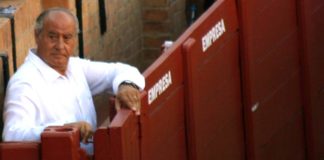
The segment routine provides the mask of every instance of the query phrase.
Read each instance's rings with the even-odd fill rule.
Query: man
[[[78,127],[81,133],[82,142],[87,143],[88,138],[92,136],[93,132],[96,128],[96,115],[94,106],[92,96],[101,92],[110,91],[116,95],[116,103],[125,105],[139,114],[140,106],[140,92],[145,86],[144,78],[136,68],[125,64],[117,63],[92,62],[88,60],[72,57],[77,40],[78,26],[77,18],[67,10],[62,8],[53,8],[42,12],[36,20],[35,31],[36,49],[31,49],[24,63],[9,81],[4,106],[4,128],[3,137],[4,141],[39,141],[41,132],[48,126],[59,125]]]

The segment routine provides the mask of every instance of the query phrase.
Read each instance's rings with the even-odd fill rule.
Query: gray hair
[[[49,16],[50,13],[55,12],[63,12],[69,15],[74,18],[75,23],[75,27],[76,33],[79,33],[80,29],[79,31],[79,22],[76,16],[69,11],[69,10],[65,8],[55,7],[56,8],[51,8],[44,11],[37,17],[35,27],[35,31],[37,34],[41,32],[43,28],[44,23],[44,19],[48,16]]]

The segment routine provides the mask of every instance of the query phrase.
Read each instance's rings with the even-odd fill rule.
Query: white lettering
[[[162,94],[172,83],[171,71],[169,71],[159,80],[158,81],[158,82],[154,84],[152,88],[149,89],[148,94],[148,104],[150,104],[155,100],[159,97],[158,96]]]
[[[224,34],[226,30],[225,24],[223,19],[221,19],[221,20],[217,22],[209,32],[204,36],[203,35],[202,42],[202,51],[204,52]]]

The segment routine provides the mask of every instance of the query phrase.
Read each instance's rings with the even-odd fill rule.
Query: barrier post
[[[111,123],[109,127],[110,140],[111,144],[111,152],[110,152],[113,160],[139,160],[140,158],[139,141],[139,136],[138,117],[131,110],[127,109],[122,109],[118,111],[115,117]]]
[[[79,131],[75,128],[65,127],[59,126],[61,127],[49,127],[45,129],[41,135],[41,143],[42,141],[41,150],[42,160],[86,160],[87,156],[85,150],[81,149],[80,146],[80,135]]]

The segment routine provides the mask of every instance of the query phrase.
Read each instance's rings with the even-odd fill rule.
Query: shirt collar
[[[27,56],[25,61],[31,61],[36,67],[43,76],[46,81],[52,82],[56,80],[61,77],[63,77],[63,75],[62,75],[52,68],[41,59],[40,57],[36,55],[36,49],[30,49],[29,52],[28,56]],[[68,73],[70,72],[69,69],[70,68],[68,64],[67,74]]]

